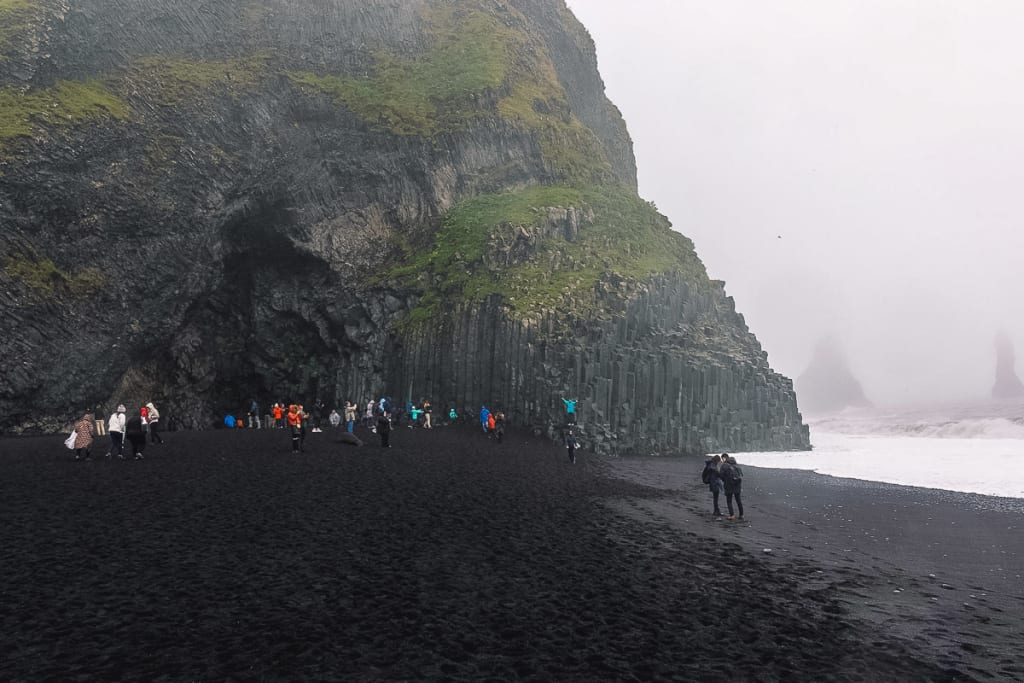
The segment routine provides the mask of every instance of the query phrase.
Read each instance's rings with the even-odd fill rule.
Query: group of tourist
[[[74,425],[72,434],[65,443],[75,452],[75,461],[90,460],[95,436],[101,436],[105,430],[109,438],[109,449],[105,455],[106,459],[115,456],[119,459],[124,459],[125,440],[132,446],[131,457],[136,460],[142,460],[148,433],[150,442],[154,444],[164,444],[163,440],[159,433],[160,413],[152,402],[148,402],[129,417],[126,408],[123,404],[118,405],[106,422],[96,418],[95,413],[85,413]]]

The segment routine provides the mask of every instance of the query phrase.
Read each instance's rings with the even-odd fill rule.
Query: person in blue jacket
[[[482,406],[479,417],[484,433],[488,433],[488,420],[490,413],[486,406]]]
[[[567,424],[576,424],[576,405],[578,401],[575,399],[570,400],[563,398],[561,399],[565,405]]]
[[[231,415],[229,414],[224,417],[224,424],[226,428],[233,429],[236,424],[236,419]]]

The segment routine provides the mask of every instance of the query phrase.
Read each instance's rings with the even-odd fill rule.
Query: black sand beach
[[[840,482],[802,473],[747,469],[747,524],[713,522],[696,470],[689,480],[679,476],[688,463],[640,460],[606,461],[583,456],[575,467],[551,444],[513,434],[500,446],[473,431],[398,429],[391,448],[341,446],[330,432],[310,435],[308,453],[293,457],[284,431],[171,433],[140,462],[72,462],[59,437],[0,440],[0,630],[4,637],[1,680],[787,680],[974,680],[1023,678],[1024,662],[1009,643],[1022,627],[1020,509],[1016,504],[912,489]]]

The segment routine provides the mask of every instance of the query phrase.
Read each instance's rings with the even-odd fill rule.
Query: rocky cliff
[[[849,407],[870,407],[872,404],[865,395],[861,384],[851,371],[846,354],[840,341],[833,337],[824,337],[817,342],[812,359],[807,368],[796,380],[795,386],[805,411],[809,414],[821,414],[837,412]]]
[[[578,395],[588,443],[603,453],[809,447],[789,380],[776,374],[720,284],[709,280],[689,241],[637,195],[631,142],[618,110],[604,97],[592,41],[560,0],[10,0],[0,3],[0,281],[0,349],[7,366],[0,380],[0,425],[8,432],[52,430],[81,408],[155,398],[173,427],[205,427],[249,398],[342,401],[388,392],[397,398],[431,396],[436,406],[504,408],[516,425],[549,425],[558,420],[561,394]]]

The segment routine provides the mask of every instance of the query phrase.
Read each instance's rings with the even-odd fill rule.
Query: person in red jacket
[[[272,412],[274,420],[274,426],[278,428],[283,428],[284,426],[283,420],[284,416],[284,410],[283,406],[279,402],[273,406]]]
[[[291,433],[292,453],[304,452],[304,445],[301,443],[303,434],[303,416],[299,406],[295,404],[290,404],[287,416],[287,420]]]

